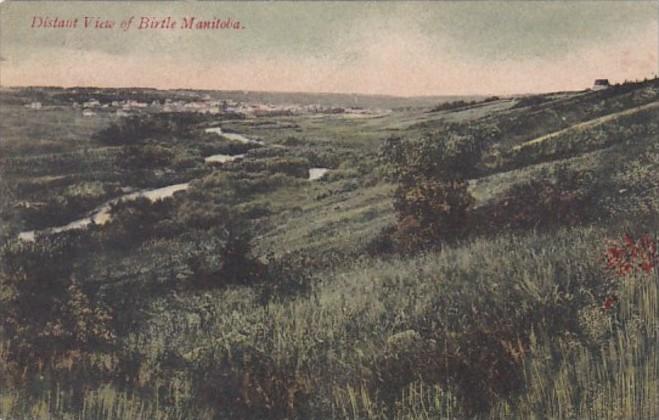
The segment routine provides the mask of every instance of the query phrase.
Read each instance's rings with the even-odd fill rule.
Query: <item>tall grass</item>
[[[531,356],[525,365],[526,382],[529,388],[519,399],[513,412],[520,418],[568,418],[591,419],[651,419],[659,417],[659,352],[657,348],[659,341],[659,293],[656,278],[645,275],[630,279],[623,289],[623,293],[616,316],[603,326],[607,336],[594,348],[587,347],[573,339],[558,338],[559,358],[555,356],[548,344],[542,345],[535,343],[530,350]],[[493,410],[493,417],[499,417],[511,411],[511,406],[503,404]]]
[[[60,404],[50,389],[27,405],[16,392],[1,392],[0,416],[18,412],[57,413],[75,418],[201,418],[461,418],[467,416],[541,418],[651,418],[657,415],[658,354],[656,347],[659,315],[656,278],[646,276],[624,280],[615,310],[602,312],[599,286],[607,275],[601,260],[605,229],[581,228],[542,234],[504,235],[494,239],[481,239],[411,259],[365,260],[338,272],[318,273],[318,282],[310,296],[260,305],[255,291],[244,287],[169,296],[154,301],[150,308],[151,318],[123,342],[140,361],[136,366],[133,392],[108,385],[85,391],[77,408]]]

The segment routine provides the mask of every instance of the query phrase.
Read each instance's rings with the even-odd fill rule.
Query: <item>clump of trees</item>
[[[394,207],[397,213],[397,224],[392,236],[400,251],[410,252],[423,248],[437,246],[443,242],[453,240],[465,232],[468,226],[468,213],[474,201],[468,190],[468,179],[477,175],[482,150],[498,136],[498,130],[494,127],[482,127],[475,129],[468,129],[458,126],[447,126],[445,129],[413,139],[389,138],[382,148],[381,156],[389,179],[398,184],[394,194]]]
[[[174,136],[185,134],[186,131],[190,126],[204,121],[206,117],[198,113],[158,113],[160,114],[137,115],[123,118],[100,131],[95,135],[95,139],[104,144],[114,146],[136,144],[151,138],[170,138]]]

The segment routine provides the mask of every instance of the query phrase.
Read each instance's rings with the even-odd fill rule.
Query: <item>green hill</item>
[[[57,89],[9,90],[0,92],[0,237],[3,241],[0,268],[0,418],[304,418],[655,418],[659,416],[659,317],[657,256],[659,165],[659,81],[655,79],[602,90],[481,99],[444,104],[411,101],[403,107],[366,113],[310,113],[249,116],[173,113],[147,108],[132,118],[119,118],[110,106],[84,118]],[[187,182],[187,188],[155,203],[135,193]],[[54,229],[93,215],[106,206],[110,221],[72,230]],[[165,99],[170,94],[200,99],[209,92],[136,92]],[[204,158],[218,154],[243,156],[231,162],[209,163]],[[329,171],[319,180],[308,180],[310,168],[325,168]],[[121,91],[83,91],[74,95],[129,95]],[[18,240],[18,233],[35,229],[35,241]],[[24,106],[38,99],[43,107],[35,111]],[[238,132],[253,142],[231,140]],[[222,134],[204,130],[221,125]],[[463,214],[453,210],[466,202]]]

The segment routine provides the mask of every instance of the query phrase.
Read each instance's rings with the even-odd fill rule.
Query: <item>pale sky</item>
[[[614,82],[655,76],[659,71],[659,1],[635,1],[579,1],[364,2],[243,2],[6,2],[0,4],[0,82],[1,86],[40,85],[117,87],[126,86],[236,90],[333,92],[404,95],[505,94],[584,89],[596,78],[607,78]],[[162,18],[169,16],[180,25],[184,17],[194,16],[197,20],[228,19],[241,22],[242,30],[189,30],[185,29],[137,30],[136,25],[142,16]],[[31,27],[36,17],[79,19],[78,27],[69,29]],[[84,15],[116,21],[116,27],[107,31],[81,28]],[[134,15],[130,29],[123,31],[118,25]]]

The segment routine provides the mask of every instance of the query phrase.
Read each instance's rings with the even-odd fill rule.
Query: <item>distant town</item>
[[[119,117],[129,116],[135,114],[158,112],[191,112],[205,114],[234,114],[239,117],[258,116],[278,116],[312,114],[337,114],[372,115],[385,113],[389,110],[357,107],[344,107],[328,105],[312,104],[303,105],[297,104],[279,104],[237,101],[232,99],[217,99],[208,94],[194,99],[156,99],[149,101],[144,101],[133,99],[127,99],[107,101],[93,96],[83,101],[72,101],[71,106],[79,111],[83,117],[92,117],[100,113],[112,113]],[[33,110],[41,110],[48,107],[39,101],[34,101],[24,106]],[[69,93],[74,95],[80,93],[73,90]],[[140,94],[136,90],[134,94]]]

